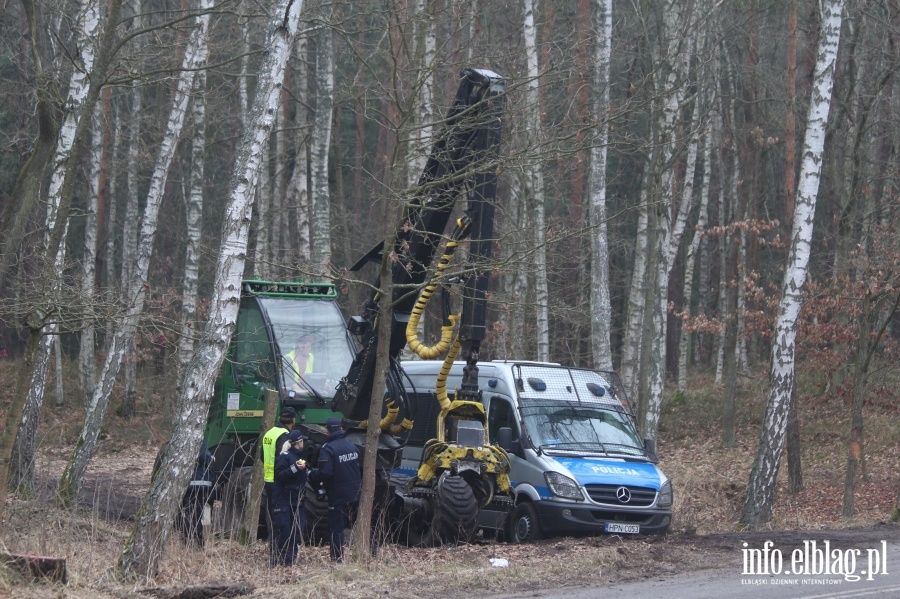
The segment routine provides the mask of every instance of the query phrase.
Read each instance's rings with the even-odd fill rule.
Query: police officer
[[[279,422],[263,435],[261,456],[264,467],[264,491],[266,498],[266,507],[269,519],[270,529],[269,539],[270,543],[270,565],[276,565],[275,538],[271,529],[274,521],[274,505],[273,501],[274,487],[274,469],[275,459],[280,451],[281,445],[295,423],[296,419],[296,411],[290,407],[284,407],[280,413]]]
[[[307,477],[306,462],[304,458],[304,447],[306,439],[299,430],[292,430],[288,435],[285,442],[286,449],[277,456],[275,463],[274,486],[274,511],[273,522],[276,546],[276,563],[289,566],[293,564],[296,554],[297,546],[302,537],[306,519],[303,504]]]
[[[182,498],[182,504],[177,521],[185,542],[200,547],[204,546],[203,519],[204,507],[209,499],[212,487],[212,481],[210,469],[214,459],[204,438],[196,463],[194,473],[187,489]]]
[[[331,417],[325,422],[329,436],[319,450],[317,467],[309,473],[309,478],[314,485],[324,484],[328,499],[328,522],[330,534],[330,554],[332,561],[343,562],[343,547],[345,540],[345,526],[350,511],[355,510],[359,500],[361,484],[361,460],[357,447],[346,438],[339,418]]]

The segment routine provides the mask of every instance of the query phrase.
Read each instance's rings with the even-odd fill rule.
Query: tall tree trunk
[[[623,345],[622,361],[620,367],[620,374],[627,393],[630,397],[637,397],[642,349],[642,341],[646,283],[649,237],[648,227],[649,217],[649,180],[650,166],[645,162],[638,208],[638,218],[634,246],[634,259],[627,308],[626,324]]]
[[[221,366],[233,331],[238,309],[253,200],[259,172],[261,149],[268,144],[288,59],[298,25],[302,4],[299,0],[280,0],[272,10],[272,18],[249,124],[244,132],[231,181],[229,198],[216,270],[215,285],[209,319],[195,359],[190,364],[181,381],[172,437],[161,458],[161,463],[138,513],[131,534],[117,563],[116,572],[122,578],[151,578],[156,574],[183,491],[187,487],[191,473],[183,464],[193,462],[201,446],[215,374]]]
[[[413,16],[414,26],[418,31],[415,40],[414,58],[420,65],[415,81],[417,86],[413,90],[417,100],[408,120],[411,132],[407,158],[408,168],[407,187],[411,188],[417,184],[427,162],[428,152],[432,142],[432,128],[434,117],[434,73],[436,49],[436,39],[433,3],[422,0],[416,0],[415,12]]]
[[[75,34],[79,44],[78,64],[71,78],[66,104],[68,112],[63,120],[51,165],[53,169],[48,190],[46,223],[48,232],[43,250],[38,260],[36,281],[49,282],[44,292],[34,292],[37,300],[25,319],[28,335],[23,366],[17,377],[15,390],[0,437],[0,516],[4,509],[11,462],[15,448],[17,435],[30,400],[31,404],[30,424],[35,426],[43,398],[43,385],[35,387],[35,381],[44,379],[49,360],[42,356],[50,347],[41,341],[42,334],[56,334],[56,324],[53,320],[60,306],[60,276],[65,255],[65,239],[76,176],[83,152],[94,106],[97,102],[109,63],[111,42],[118,16],[119,2],[111,2],[103,36],[98,35],[100,28],[99,5],[91,0],[84,0],[75,23]],[[26,164],[24,175],[43,177],[41,172],[30,172]],[[23,186],[39,189],[40,185],[24,182]],[[23,458],[33,462],[33,451]],[[22,442],[33,443],[32,437]]]
[[[597,124],[591,149],[591,162],[589,180],[590,198],[591,253],[591,331],[593,366],[603,370],[613,370],[611,340],[612,312],[609,285],[609,253],[607,236],[606,185],[607,152],[609,124],[608,120],[612,26],[612,0],[596,0],[597,39],[594,63],[594,113]]]
[[[302,268],[307,268],[310,259],[311,235],[310,229],[309,163],[309,139],[310,133],[306,103],[300,102],[297,107],[296,125],[298,129],[294,168],[286,190],[288,207],[296,213],[296,260]],[[308,50],[306,36],[299,36],[296,42],[295,54],[298,58],[295,77],[297,97],[308,98],[307,83],[307,58]],[[354,194],[362,194],[361,178],[355,182]]]
[[[311,157],[313,175],[312,260],[316,275],[322,277],[329,277],[331,273],[331,220],[330,215],[331,205],[329,189],[329,162],[328,158],[331,141],[334,85],[334,60],[333,31],[327,26],[319,31],[316,46],[316,79],[317,89]]]
[[[117,288],[118,277],[116,256],[120,254],[116,250],[116,235],[113,233],[116,229],[118,209],[118,194],[119,187],[117,174],[120,163],[120,144],[125,126],[124,119],[119,118],[118,102],[112,101],[110,115],[111,146],[109,167],[112,174],[109,178],[109,183],[107,209],[104,220],[106,233],[105,260],[105,274],[104,286],[108,289]],[[107,347],[114,331],[112,319],[108,319],[103,330],[103,350]],[[89,394],[83,391],[83,405],[87,405],[94,390]]]
[[[23,0],[22,5],[26,23],[24,28],[29,46],[35,103],[34,110],[37,133],[33,149],[16,178],[15,186],[0,208],[0,226],[3,234],[0,240],[0,284],[4,282],[7,272],[17,260],[21,243],[26,234],[26,223],[31,217],[35,208],[42,199],[45,170],[53,157],[60,131],[60,118],[64,116],[58,105],[58,97],[61,93],[53,63],[52,40],[53,36],[47,24],[47,18],[44,14],[44,3],[33,0]]]
[[[81,289],[84,305],[92,304],[94,297],[98,240],[98,215],[99,199],[102,193],[101,186],[101,160],[103,156],[103,131],[105,131],[103,106],[98,104],[93,115],[94,121],[90,162],[88,198],[88,208],[84,219],[85,233],[82,256],[82,274]],[[85,320],[82,324],[79,357],[79,379],[83,396],[92,394],[96,379],[95,326],[94,320]]]
[[[205,179],[206,123],[206,71],[198,71],[194,84],[192,105],[193,129],[191,160],[191,182],[187,210],[187,241],[185,253],[185,267],[182,292],[182,315],[181,332],[178,345],[178,380],[180,381],[187,368],[194,351],[195,341],[199,327],[197,308],[198,283],[200,248],[202,241],[201,219],[203,210],[203,195]]]
[[[144,113],[141,79],[135,78],[131,85],[131,108],[126,173],[126,186],[127,190],[122,239],[122,259],[121,280],[125,302],[133,302],[138,290],[130,288],[134,277],[138,238],[138,227],[140,222],[139,205],[140,188],[139,183],[139,172],[144,152],[142,141],[143,134],[142,129]],[[125,370],[123,398],[118,410],[121,415],[127,417],[133,416],[136,397],[136,359],[133,339],[125,348]],[[144,27],[143,0],[134,0],[134,11],[133,26],[136,31]],[[112,349],[112,340],[116,335],[115,326],[111,323],[107,339],[107,351]],[[143,45],[139,36],[136,40],[135,52],[141,61]],[[93,393],[86,402],[87,406],[91,404]]]
[[[45,333],[40,339],[38,349],[34,357],[35,363],[30,387],[28,389],[23,413],[18,424],[8,478],[10,488],[15,489],[25,497],[32,496],[34,489],[34,461],[36,437],[38,430],[38,424],[47,382],[53,341],[57,336],[57,326],[51,325],[45,328]]]
[[[63,504],[71,504],[81,487],[88,464],[96,449],[97,440],[115,380],[125,352],[133,343],[146,298],[150,258],[153,248],[159,212],[168,172],[182,128],[195,76],[195,70],[205,64],[208,48],[206,41],[209,17],[207,12],[197,17],[196,24],[187,45],[164,138],[161,145],[152,177],[141,224],[140,242],[133,270],[133,279],[128,286],[135,294],[123,320],[116,331],[96,388],[86,412],[84,424],[74,451],[60,479],[59,498]]]
[[[802,155],[802,162],[796,199],[790,250],[782,290],[782,296],[773,337],[769,396],[759,444],[750,476],[747,495],[740,522],[751,528],[756,528],[770,521],[774,499],[777,475],[784,443],[788,406],[795,387],[795,343],[803,290],[807,276],[815,208],[820,180],[826,128],[832,95],[834,69],[841,32],[843,0],[831,0],[822,4],[822,29],[816,63],[812,94]]]
[[[271,255],[271,245],[270,234],[273,226],[272,209],[273,200],[271,190],[270,172],[271,162],[270,144],[262,149],[261,167],[259,177],[259,181],[256,191],[257,198],[255,202],[256,212],[256,235],[255,252],[253,262],[253,276],[262,279],[271,279],[270,269],[272,264]]]
[[[694,283],[694,272],[701,241],[705,234],[708,216],[708,204],[711,163],[711,133],[707,130],[704,141],[703,152],[703,174],[700,193],[700,201],[698,218],[686,255],[685,264],[683,294],[684,312],[689,318],[693,317],[692,302]],[[690,348],[691,335],[687,326],[683,322],[679,340],[678,381],[677,388],[682,394],[686,392],[687,386],[687,376]]]
[[[545,202],[542,161],[542,156],[538,153],[533,158],[526,170],[529,174],[527,185],[530,189],[530,196],[533,206],[534,259],[536,322],[537,360],[546,361],[550,360],[549,328],[549,292],[547,275],[545,217]],[[527,68],[526,99],[526,113],[527,129],[531,136],[530,145],[536,152],[540,147],[539,141],[542,135],[540,108],[539,72],[534,17],[534,0],[523,0],[524,18],[524,37]]]

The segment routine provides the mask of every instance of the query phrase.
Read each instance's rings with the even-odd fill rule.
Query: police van
[[[511,462],[510,479],[515,492],[514,510],[492,510],[490,504],[480,511],[478,524],[487,536],[496,534],[516,543],[538,540],[544,536],[569,536],[604,533],[636,535],[666,533],[671,522],[673,500],[672,483],[658,467],[653,441],[640,439],[632,411],[615,373],[599,372],[540,362],[494,361],[478,363],[480,388],[485,409],[488,442],[507,450]],[[408,391],[416,396],[417,413],[409,441],[404,449],[400,473],[413,476],[419,465],[426,440],[433,438],[439,404],[433,396],[442,361],[404,361]],[[448,391],[459,388],[465,363],[455,362],[446,383]]]

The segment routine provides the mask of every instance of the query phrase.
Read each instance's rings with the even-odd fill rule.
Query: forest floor
[[[743,542],[758,548],[768,539],[784,553],[801,546],[804,540],[830,541],[832,547],[865,549],[881,541],[900,541],[900,525],[887,523],[898,498],[898,465],[900,461],[900,406],[890,393],[877,393],[866,405],[865,479],[858,481],[854,518],[841,519],[850,405],[844,398],[825,395],[800,400],[804,490],[788,494],[783,466],[772,519],[764,531],[739,531],[737,525],[759,433],[766,389],[764,379],[744,379],[739,390],[735,447],[722,447],[720,390],[711,384],[699,384],[682,399],[665,402],[657,444],[661,467],[675,483],[674,523],[665,537],[623,537],[553,538],[524,546],[487,541],[459,547],[416,549],[392,545],[382,547],[377,558],[366,566],[351,562],[332,567],[326,546],[304,546],[294,568],[267,569],[266,546],[262,541],[245,548],[228,539],[214,539],[202,550],[189,549],[177,540],[170,542],[158,576],[150,583],[122,584],[111,573],[147,486],[155,453],[166,437],[159,405],[139,401],[137,418],[124,420],[110,412],[97,455],[90,466],[78,508],[64,511],[52,504],[53,489],[80,431],[81,410],[47,408],[37,440],[37,486],[33,499],[11,495],[0,523],[0,551],[65,557],[68,569],[67,585],[24,583],[0,569],[0,597],[98,599],[125,597],[200,597],[192,592],[203,585],[237,585],[255,597],[398,598],[478,597],[495,594],[526,596],[542,589],[637,580],[712,568],[741,570]],[[505,558],[509,567],[492,567],[492,558]]]

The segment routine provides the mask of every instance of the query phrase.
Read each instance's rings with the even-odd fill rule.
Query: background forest
[[[793,485],[802,486],[796,404],[813,394],[840,397],[852,419],[843,510],[851,518],[859,460],[864,460],[864,407],[875,398],[896,406],[900,286],[900,90],[894,91],[900,60],[900,3],[896,0],[673,0],[459,1],[443,0],[256,2],[229,0],[26,0],[4,3],[0,26],[0,231],[0,349],[3,359],[22,361],[0,448],[12,490],[33,485],[33,442],[43,405],[85,405],[85,431],[60,485],[79,487],[110,398],[121,418],[135,414],[138,363],[160,360],[185,373],[216,297],[217,268],[228,234],[237,172],[254,160],[244,278],[335,281],[347,314],[355,314],[370,291],[368,275],[347,272],[360,256],[392,233],[417,187],[426,156],[465,66],[492,69],[508,83],[485,358],[538,359],[620,371],[646,438],[656,438],[666,402],[689,401],[692,376],[712,377],[720,387],[723,445],[735,444],[735,400],[740,379],[772,369],[773,356],[790,355],[791,375],[772,387],[766,421],[751,478],[778,466],[784,445]],[[259,150],[248,154],[246,142],[264,112],[259,101],[279,24],[287,31],[285,69]],[[751,487],[743,519],[748,526],[767,521],[772,494]],[[181,414],[170,392],[158,408],[177,422]],[[793,292],[803,312],[786,321],[785,298]],[[433,315],[425,324],[426,337],[438,335],[439,318]],[[63,376],[63,363],[77,364],[78,378]],[[796,334],[781,354],[778,344]]]

